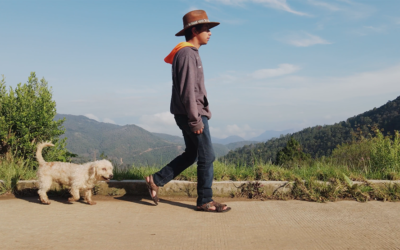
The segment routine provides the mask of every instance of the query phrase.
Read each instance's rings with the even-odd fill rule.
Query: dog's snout
[[[113,177],[112,173],[109,177],[111,180]]]

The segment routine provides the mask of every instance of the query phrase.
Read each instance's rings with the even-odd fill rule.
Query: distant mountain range
[[[121,164],[157,165],[161,164],[179,154],[183,151],[182,145],[168,141],[153,134],[135,125],[127,125],[123,126],[95,121],[84,116],[80,116],[57,114],[55,119],[60,119],[67,118],[63,125],[67,132],[61,137],[67,137],[67,149],[73,153],[78,154],[78,158],[73,160],[80,162],[99,159],[101,153],[103,153],[113,160]]]
[[[251,139],[251,141],[253,141],[264,142],[269,140],[273,138],[279,138],[281,135],[284,136],[290,133],[296,132],[297,131],[293,129],[289,129],[289,130],[278,131],[272,130],[268,130],[264,132],[264,133],[258,136]]]
[[[136,125],[127,125],[123,126],[95,121],[84,116],[57,114],[55,120],[67,118],[63,125],[67,131],[61,138],[67,137],[67,150],[79,156],[73,159],[74,162],[85,162],[100,158],[101,153],[119,164],[144,166],[149,165],[164,165],[183,152],[185,147],[183,137],[159,133],[152,133]],[[217,157],[225,156],[230,150],[256,142],[244,141],[237,141],[229,139],[221,141],[224,143],[213,143],[215,153]]]

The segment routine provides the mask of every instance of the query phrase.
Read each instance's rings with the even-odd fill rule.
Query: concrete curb
[[[148,195],[148,191],[144,180],[126,180],[118,181],[112,180],[107,182],[103,181],[99,182],[94,189],[95,194],[117,196],[126,195]],[[159,193],[162,196],[176,196],[195,197],[197,196],[196,189],[197,183],[188,181],[172,181],[160,188]],[[212,188],[215,197],[229,197],[238,192],[245,183],[255,183],[255,181],[214,181]],[[258,181],[262,185],[261,187],[266,195],[279,194],[283,194],[291,191],[293,182],[285,181]],[[31,180],[27,181],[18,181],[16,190],[22,193],[29,190],[36,189],[38,184],[36,180]],[[368,180],[367,183],[378,185],[383,185],[392,183],[396,183],[400,184],[400,180],[396,181],[382,180]],[[54,190],[59,190],[63,188],[56,183],[54,183],[51,189]],[[362,184],[365,182],[358,182],[354,181],[353,184]],[[4,185],[4,181],[0,180],[0,185]]]

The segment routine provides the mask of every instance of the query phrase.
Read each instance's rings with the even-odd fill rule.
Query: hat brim
[[[185,30],[186,30],[197,25],[198,25],[198,24],[191,26],[189,26],[183,29],[174,35],[177,36],[184,36],[185,32]],[[217,22],[205,22],[200,24],[207,24],[209,25],[209,29],[213,28],[219,25],[221,23]]]

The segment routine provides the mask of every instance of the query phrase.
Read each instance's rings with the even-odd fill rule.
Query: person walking
[[[211,116],[204,80],[203,67],[198,50],[200,46],[208,44],[211,34],[210,29],[220,24],[219,22],[210,22],[204,10],[194,10],[183,16],[183,29],[176,34],[176,36],[185,36],[186,42],[179,43],[164,60],[167,63],[172,64],[172,92],[170,110],[174,117],[176,123],[182,132],[186,147],[184,152],[173,160],[159,171],[152,175],[145,177],[146,182],[151,198],[157,206],[159,200],[158,195],[158,189],[166,184],[177,176],[186,169],[197,161],[197,175],[198,179],[197,186],[197,210],[201,211],[216,212],[226,212],[232,209],[226,205],[216,202],[212,200],[213,164],[215,157],[208,122]]]

